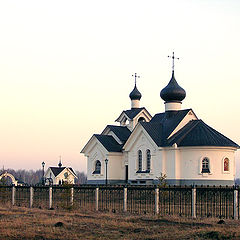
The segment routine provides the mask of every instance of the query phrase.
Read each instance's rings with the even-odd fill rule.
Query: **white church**
[[[172,185],[233,185],[235,174],[235,153],[239,146],[234,142],[214,129],[198,118],[192,109],[181,109],[182,102],[186,96],[185,90],[177,84],[174,74],[174,66],[173,64],[172,76],[167,86],[161,90],[160,95],[165,105],[165,112],[155,114],[153,117],[144,107],[140,107],[141,93],[137,90],[135,73],[135,87],[129,96],[131,100],[131,109],[123,111],[116,120],[120,125],[107,125],[101,134],[94,134],[81,151],[87,158],[87,184],[122,184],[126,183],[131,184],[156,184],[161,174],[165,174],[167,184]]]

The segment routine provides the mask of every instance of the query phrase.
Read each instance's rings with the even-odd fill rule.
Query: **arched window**
[[[150,172],[151,164],[151,153],[149,149],[147,149],[146,152],[146,161],[147,159],[146,163],[147,163],[146,169],[149,173]]]
[[[205,157],[204,159],[203,157],[202,164],[202,173],[210,173],[210,164],[209,166],[210,162],[209,164],[209,159]]]
[[[228,158],[224,158],[224,164],[223,162],[224,166],[224,172],[228,172],[229,170],[229,159]]]
[[[98,159],[95,163],[95,169],[93,173],[94,174],[100,174],[101,172],[101,163]]]
[[[142,152],[140,149],[138,152],[138,171],[142,171]]]
[[[146,121],[144,117],[140,117],[138,120],[138,122],[145,122]]]

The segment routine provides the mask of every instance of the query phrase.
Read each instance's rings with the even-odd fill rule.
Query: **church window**
[[[150,172],[151,164],[151,153],[149,149],[147,149],[146,154],[147,164],[147,168],[146,168],[148,172]]]
[[[224,172],[228,172],[229,170],[229,159],[228,158],[224,158],[224,164],[223,162],[224,168]]]
[[[142,171],[142,152],[140,149],[138,152],[138,171]]]
[[[209,159],[208,158],[204,158],[202,161],[202,173],[210,173],[209,163]]]
[[[100,174],[101,172],[101,163],[98,159],[95,164],[95,169],[93,173],[94,174]]]
[[[138,122],[145,122],[146,121],[144,117],[140,117],[138,120]]]

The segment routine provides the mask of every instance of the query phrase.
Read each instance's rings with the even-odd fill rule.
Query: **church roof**
[[[168,140],[168,137],[190,110],[190,109],[187,110],[175,111],[175,113],[171,113],[167,112],[158,114],[154,116],[150,122],[142,122],[140,123],[159,148],[160,147],[172,146],[175,142],[179,146],[211,146],[232,147],[239,148],[238,144],[237,144],[217,131],[206,124],[201,120],[192,120],[172,136]]]
[[[157,123],[162,125],[163,133],[163,135],[167,138],[179,124],[183,119],[189,112],[190,111],[192,111],[192,109],[188,109],[184,110],[174,111],[169,111],[162,113],[157,114],[151,119],[150,123]]]
[[[94,134],[94,135],[98,140],[106,149],[109,152],[121,152],[122,148],[123,145],[119,144],[112,136],[108,135],[104,135]]]
[[[217,131],[206,124],[201,120],[192,120],[181,129],[168,140],[168,145],[171,145],[170,146],[175,143],[179,146],[213,146],[230,147],[239,148],[239,145],[234,142],[222,134]]]
[[[122,114],[126,114],[128,118],[132,120],[132,119],[144,109],[146,108],[143,107],[141,108],[133,108],[129,110],[124,110],[120,115],[115,121],[118,121],[119,119],[122,115]]]
[[[107,127],[105,127],[110,129],[110,131],[114,132],[114,133],[120,140],[121,141],[124,143],[126,142],[129,137],[131,133],[131,131],[127,128],[129,127],[123,126],[107,125]]]
[[[50,168],[52,171],[55,177],[61,173],[65,168],[66,167],[50,167]]]
[[[66,167],[50,167],[50,168],[52,171],[55,177],[59,175],[65,168],[66,170]],[[70,166],[69,168],[72,172],[75,176],[76,175],[74,171]]]

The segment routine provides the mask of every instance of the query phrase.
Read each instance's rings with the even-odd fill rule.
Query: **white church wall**
[[[140,126],[135,135],[134,139],[131,142],[133,143],[128,150],[128,164],[129,176],[129,180],[142,179],[153,179],[155,175],[155,171],[159,168],[158,163],[159,165],[159,158],[157,161],[157,147]],[[151,154],[151,158],[150,173],[145,173],[143,172],[147,170],[147,158],[146,153],[149,148]],[[142,173],[137,173],[138,169],[138,151],[141,150],[142,152]]]
[[[108,157],[108,176],[107,176],[109,180],[124,180],[125,178],[125,169],[124,158],[122,153],[118,153],[120,154],[115,154],[113,155],[109,154]],[[105,164],[104,169],[106,166]],[[106,172],[105,169],[104,172]]]
[[[104,161],[106,158],[106,151],[103,150],[105,149],[100,148],[99,144],[95,144],[93,148],[92,148],[90,153],[88,157],[87,172],[87,179],[90,180],[101,180],[105,179],[104,174],[104,166],[105,162]],[[93,174],[93,173],[95,169],[95,164],[98,159],[101,163],[101,170],[100,174]]]
[[[234,150],[227,148],[222,148],[186,148],[185,149],[181,148],[179,152],[181,164],[179,176],[185,179],[192,179],[207,180],[205,179],[214,180],[234,180],[235,172],[235,159]],[[201,160],[206,156],[210,161],[210,173],[206,173],[202,174],[201,171]],[[223,160],[226,156],[230,160],[229,167],[230,167],[229,172],[223,172]]]

